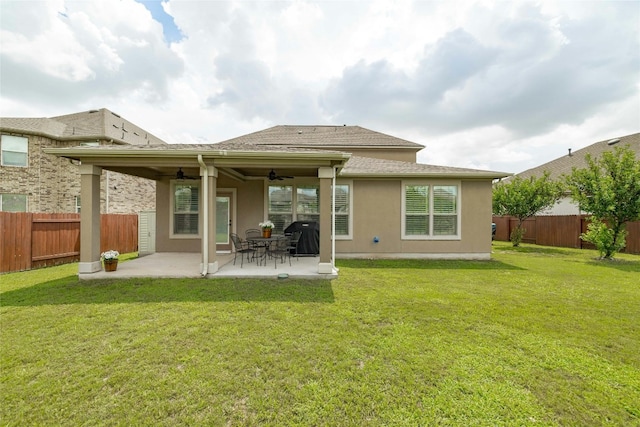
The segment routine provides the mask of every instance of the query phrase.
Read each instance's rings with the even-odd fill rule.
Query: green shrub
[[[624,229],[616,234],[613,229],[609,228],[606,224],[599,219],[592,216],[586,232],[588,233],[582,233],[580,237],[583,240],[594,244],[599,253],[601,258],[612,258],[614,254],[618,252],[624,248],[626,244],[626,237],[627,233]]]

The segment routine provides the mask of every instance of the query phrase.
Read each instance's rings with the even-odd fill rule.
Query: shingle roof
[[[58,137],[62,136],[66,127],[64,123],[48,118],[0,118],[0,129],[7,129],[15,132],[34,133]]]
[[[285,146],[305,148],[324,147],[336,148],[359,147],[390,147],[398,149],[411,149],[417,151],[424,148],[423,145],[357,126],[315,126],[279,125],[260,131],[227,140],[220,143],[224,145],[229,144],[237,148],[243,145],[262,145]]]
[[[56,140],[84,141],[95,139],[102,139],[111,140],[120,143],[139,145],[154,144],[164,144],[164,141],[116,114],[104,108],[99,110],[93,110],[48,118],[0,118],[0,129],[4,131],[28,134],[34,134],[46,136]]]
[[[419,177],[432,177],[485,178],[502,178],[509,174],[500,172],[444,166],[432,165],[408,162],[397,161],[356,156],[352,155],[340,173],[340,177],[408,177],[412,176]]]
[[[520,173],[516,175],[523,178],[528,178],[532,176],[538,177],[543,175],[544,171],[549,171],[551,179],[558,179],[564,174],[569,175],[574,167],[579,169],[587,166],[585,158],[588,153],[594,158],[598,157],[603,153],[607,151],[612,151],[617,147],[623,147],[628,145],[636,154],[636,158],[640,159],[640,133],[620,137],[612,138],[598,142],[554,160]]]

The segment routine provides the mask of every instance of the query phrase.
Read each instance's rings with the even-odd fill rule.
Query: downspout
[[[209,243],[208,238],[208,191],[208,168],[204,162],[201,154],[198,154],[198,161],[200,165],[204,170],[203,177],[204,182],[202,187],[203,189],[203,237],[203,267],[202,276],[206,277],[208,270]]]
[[[110,172],[111,171],[107,170],[106,177],[106,188],[105,207],[105,213],[109,215],[109,200],[110,196],[109,192],[110,182]]]
[[[332,179],[332,195],[331,199],[332,203],[332,224],[331,228],[332,248],[331,263],[332,261],[332,268],[335,272],[336,268],[335,266],[336,246],[335,238],[336,236],[335,231],[336,211],[335,213],[336,205],[335,201],[336,191],[336,178],[338,167],[334,167],[334,173]]]

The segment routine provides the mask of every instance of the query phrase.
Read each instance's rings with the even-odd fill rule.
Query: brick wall
[[[80,193],[80,176],[77,162],[45,153],[44,148],[53,147],[57,148],[78,145],[73,142],[60,142],[46,137],[33,135],[21,135],[29,138],[29,164],[27,168],[21,167],[0,166],[0,193],[24,194],[28,196],[28,210],[32,212],[53,213],[76,213],[76,198]],[[113,172],[103,171],[101,179],[101,213],[136,213],[142,210],[155,210],[155,181]]]

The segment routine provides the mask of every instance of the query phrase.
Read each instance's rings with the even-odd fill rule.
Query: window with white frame
[[[268,219],[274,223],[273,232],[277,234],[283,233],[285,228],[293,222],[293,186],[289,185],[268,185]]]
[[[351,237],[351,206],[352,202],[350,186],[349,184],[336,184],[335,193],[335,233],[336,237]]]
[[[403,238],[408,239],[436,239],[459,238],[460,205],[459,200],[459,184],[436,185],[429,183],[404,183],[402,196],[403,212]]]
[[[11,212],[27,212],[27,195],[21,194],[0,194],[0,211]]]
[[[0,141],[0,160],[2,166],[7,166],[28,167],[28,138],[10,135],[6,135],[2,134]]]
[[[172,223],[171,225],[172,237],[194,237],[199,235],[199,221],[200,201],[199,193],[200,187],[199,182],[172,182]]]
[[[433,185],[433,236],[458,236],[458,187],[454,185]]]
[[[77,213],[81,213],[81,196],[75,196],[75,212]]]
[[[320,217],[319,212],[319,185],[298,185],[296,188],[296,221],[314,221],[319,222]]]
[[[268,219],[274,223],[274,233],[282,233],[294,221],[320,221],[320,207],[319,184],[273,185],[269,184],[268,189],[268,198],[267,203]],[[352,195],[349,184],[337,184],[336,189],[336,236],[346,238],[351,237],[351,215]]]
[[[430,192],[430,187],[427,185],[406,185],[404,189],[405,229],[405,235],[410,236],[420,236],[429,235],[430,225],[430,214],[429,210]]]

